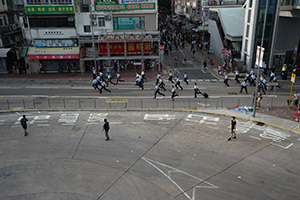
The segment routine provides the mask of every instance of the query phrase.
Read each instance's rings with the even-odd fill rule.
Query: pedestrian
[[[205,70],[207,66],[207,63],[206,58],[203,62],[203,66]]]
[[[43,71],[46,73],[46,70],[44,68],[42,63],[40,61],[39,68],[39,72],[40,74],[42,70]]]
[[[184,83],[185,81],[187,86],[188,84],[188,80],[187,82],[188,78],[188,74],[187,76],[186,72],[184,72]]]
[[[143,70],[141,70],[142,81],[144,82],[144,79],[148,79],[145,77],[145,71]]]
[[[254,107],[254,101],[255,103],[256,96],[255,89],[251,96],[252,100],[252,107]]]
[[[93,85],[94,90],[97,89],[99,90],[100,93],[100,88],[97,86],[100,85],[99,81],[96,79],[95,78],[92,82],[92,87]]]
[[[187,58],[188,57],[184,56],[184,61],[186,65],[187,62]]]
[[[96,79],[96,75],[97,77],[96,72],[96,70],[93,66],[92,71],[93,80],[94,79]]]
[[[193,55],[193,59],[195,56],[195,49],[193,49],[192,51]]]
[[[159,88],[164,89],[164,91],[166,91],[165,86],[165,85],[162,79],[160,77],[159,82],[158,84]]]
[[[256,86],[255,82],[256,78],[255,74],[252,74],[250,78],[250,86],[253,86],[251,85]]]
[[[75,66],[72,62],[71,67],[71,71],[70,69],[71,73],[71,76],[74,76],[75,74]]]
[[[120,79],[121,77],[120,73],[118,71],[117,76],[117,80],[116,84],[118,84],[118,82],[125,82],[125,81]]]
[[[242,90],[245,89],[246,93],[247,94],[248,94],[247,87],[248,84],[246,80],[245,79],[243,83],[241,83],[241,89],[239,93],[242,93]]]
[[[109,82],[110,83],[114,85],[117,85],[111,81],[112,77],[108,72],[107,75],[108,80],[107,84],[107,86]]]
[[[172,101],[174,101],[174,97],[179,96],[176,92],[176,91],[173,85],[172,84],[170,92],[172,93],[171,98]]]
[[[156,82],[158,85],[159,81],[159,80],[161,76],[161,75],[158,71],[157,76],[157,80]]]
[[[269,82],[273,82],[272,81],[275,75],[275,73],[273,72],[270,73],[270,78]]]
[[[197,83],[194,83],[194,98],[197,98],[197,94],[202,94],[200,90],[197,85]]]
[[[221,64],[219,64],[218,69],[218,74],[221,75],[222,73],[222,69]]]
[[[257,109],[261,108],[261,104],[260,103],[262,99],[263,98],[261,93],[259,89],[257,92],[257,98],[256,96],[257,102]]]
[[[236,74],[235,79],[236,83],[240,83],[239,78],[238,80],[239,76],[239,72],[237,68],[235,71],[235,76]],[[220,66],[220,65],[219,64],[219,66]]]
[[[155,87],[154,90],[155,88],[154,98],[153,96],[154,100],[156,97],[157,92],[159,95],[165,96],[165,94],[161,93],[159,90],[159,86],[155,83],[154,82]]]
[[[173,83],[174,83],[173,79],[173,75],[171,69],[169,72],[169,76],[168,80]]]
[[[111,91],[110,90],[106,88],[106,82],[104,81],[101,82],[100,94],[102,94],[102,91],[103,89],[111,93]]]
[[[176,76],[175,81],[176,82],[175,85],[176,89],[178,89],[178,86],[181,88],[181,90],[183,90],[182,86],[180,84],[180,78],[179,80],[178,76]]]
[[[23,126],[24,132],[24,136],[27,136],[28,135],[27,128],[27,124],[28,118],[27,120],[26,115],[23,115],[23,117],[20,121],[22,128]]]
[[[176,55],[175,58],[175,63],[177,66],[178,59]]]
[[[105,137],[106,137],[105,141],[108,141],[110,138],[108,134],[110,128],[109,123],[106,118],[105,120],[104,118],[104,123],[103,127],[102,132],[105,131]]]
[[[31,74],[30,67],[28,63],[26,63],[26,70],[27,74]]]
[[[59,63],[59,74],[63,74],[63,67],[61,63]]]
[[[136,81],[136,85],[142,88],[143,91],[144,89],[144,87],[142,81],[140,77],[138,77]]]
[[[295,91],[293,97],[292,95],[293,101],[293,109],[297,109],[299,102],[298,104],[299,98],[299,93],[298,95],[297,91]]]
[[[228,84],[228,80],[229,80],[227,72],[225,72],[224,80],[224,84],[228,87],[231,85]]]
[[[248,72],[246,72],[245,75],[245,80],[250,82],[250,76]]]
[[[232,139],[236,139],[236,125],[237,123],[234,116],[233,116],[229,125],[227,126],[232,129],[231,130],[230,138],[228,138],[228,142],[229,141]]]
[[[275,74],[274,74],[273,78],[273,82],[277,83],[276,82],[279,84],[275,87],[279,87],[277,88],[281,89],[281,87],[279,83]],[[271,90],[273,90],[273,86],[272,85]]]
[[[100,80],[106,82],[106,80],[105,80],[103,72],[100,70],[99,72]]]

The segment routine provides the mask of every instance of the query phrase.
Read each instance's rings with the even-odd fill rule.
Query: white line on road
[[[200,82],[204,80],[202,79],[198,79],[199,82],[200,80]]]
[[[205,69],[201,69],[202,72],[205,73],[207,73],[203,70]]]
[[[133,124],[145,124],[145,122],[133,122]]]
[[[122,122],[108,122],[111,124],[116,124],[114,125],[118,124],[122,124]]]
[[[262,139],[254,136],[249,135],[249,137],[259,140],[260,140]]]
[[[86,123],[86,125],[97,125],[99,123]]]
[[[285,147],[283,146],[272,142],[272,143],[270,144],[275,145],[282,148],[287,149],[289,148],[294,144],[292,143],[289,145]]]
[[[37,126],[50,126],[50,124],[37,124]]]
[[[61,125],[66,125],[69,126],[67,125],[74,126],[74,124],[69,123],[71,124],[63,124]]]

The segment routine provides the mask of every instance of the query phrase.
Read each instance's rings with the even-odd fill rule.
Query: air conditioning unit
[[[105,15],[104,18],[106,20],[111,20],[111,15]]]

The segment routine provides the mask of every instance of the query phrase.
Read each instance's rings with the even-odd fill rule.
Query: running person
[[[120,73],[118,71],[117,76],[117,80],[116,84],[118,84],[118,82],[125,82],[125,81],[120,79],[121,77]]]
[[[157,76],[157,80],[156,82],[158,85],[159,81],[159,80],[161,76],[161,75],[158,71]]]
[[[107,83],[107,87],[109,82],[110,83],[114,85],[117,85],[110,80],[112,80],[112,76],[108,73],[107,74],[108,82]]]
[[[139,77],[138,77],[137,82],[136,86],[137,85],[142,88],[143,91],[144,89],[144,85],[143,87],[142,79]]]
[[[197,87],[197,83],[194,83],[194,98],[197,98],[197,94],[202,94],[198,86]]]
[[[173,83],[174,83],[173,78],[173,76],[172,71],[169,71],[169,76],[168,80]]]
[[[172,93],[171,97],[172,101],[174,101],[174,97],[179,96],[176,92],[176,91],[173,85],[172,84],[170,92]]]
[[[224,83],[227,87],[229,87],[228,80],[229,80],[227,72],[225,72]]]
[[[175,79],[176,83],[175,85],[176,89],[178,89],[178,85],[181,89],[182,91],[183,89],[181,85],[180,86],[180,81],[177,75]]]
[[[92,85],[94,89],[98,89],[100,92],[100,88],[98,87],[99,83],[97,79],[95,79],[92,81]]]
[[[184,72],[184,83],[185,81],[187,86],[188,84],[188,80],[187,82],[188,78],[188,74],[187,76],[186,72]]]
[[[155,100],[156,96],[157,93],[163,96],[165,96],[165,94],[164,94],[159,91],[159,86],[155,83],[154,82],[155,87],[155,91],[153,99],[154,98]]]
[[[106,82],[104,81],[102,81],[101,84],[100,94],[102,94],[102,89],[103,89],[111,93],[111,91],[106,88]]]
[[[159,81],[159,85],[158,85],[162,90],[163,88],[165,92],[166,90],[164,86],[165,86],[165,85],[162,79],[160,77]]]
[[[235,79],[236,83],[240,83],[239,78],[238,80],[239,76],[239,72],[237,68],[235,71],[235,76],[236,74]]]

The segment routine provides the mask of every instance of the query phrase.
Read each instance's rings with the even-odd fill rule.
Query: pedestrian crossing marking
[[[175,119],[175,115],[163,114],[145,114],[144,119],[145,120],[168,120]]]

